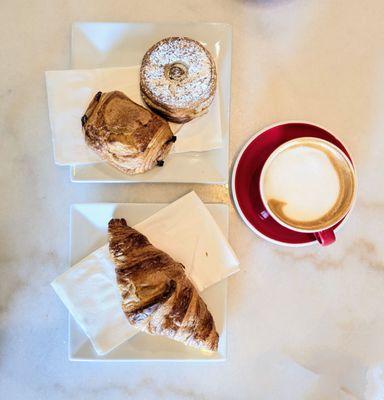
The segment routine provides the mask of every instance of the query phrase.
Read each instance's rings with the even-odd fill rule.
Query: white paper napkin
[[[191,192],[135,226],[136,229],[148,237],[152,244],[171,255],[176,260],[184,264],[187,274],[199,291],[203,290],[238,271],[239,263],[237,258],[217,224],[203,203],[195,193]],[[138,331],[129,324],[121,309],[120,298],[116,284],[114,266],[108,252],[108,246],[104,245],[54,280],[52,286],[72,315],[90,339],[97,353],[101,355],[107,353],[126,340],[135,335]]]
[[[166,252],[186,267],[186,273],[198,290],[202,291],[212,285],[226,278],[239,270],[239,262],[223,233],[206,207],[196,193],[192,191],[169,205],[135,226],[137,230],[147,236],[153,245]]]
[[[144,105],[140,95],[139,80],[139,66],[135,67],[82,70],[46,71],[46,81],[49,115],[54,146],[54,154],[55,162],[60,165],[71,165],[98,162],[102,162],[98,155],[88,148],[85,143],[81,125],[81,118],[93,96],[99,91],[120,90],[137,103]],[[222,147],[221,120],[218,93],[216,93],[215,99],[206,114],[183,125],[171,124],[172,131],[177,132],[178,139],[174,147],[174,152],[207,151]]]
[[[109,246],[105,245],[92,253],[77,264],[55,279],[51,284],[71,314],[89,338],[97,353],[101,355],[105,354],[136,334],[137,330],[129,324],[122,310],[116,280],[113,261],[106,257]]]

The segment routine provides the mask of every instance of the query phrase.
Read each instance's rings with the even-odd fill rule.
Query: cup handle
[[[320,244],[320,245],[325,246],[327,246],[335,242],[336,238],[333,229],[327,229],[327,230],[316,232],[314,234],[315,237]]]

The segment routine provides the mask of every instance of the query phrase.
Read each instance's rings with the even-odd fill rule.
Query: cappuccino
[[[335,146],[328,142],[320,139],[308,137],[289,141],[281,146],[272,153],[265,164],[261,174],[260,187],[263,201],[269,212],[277,221],[297,231],[312,232],[326,229],[334,225],[344,217],[351,207],[355,194],[356,184],[354,168],[345,154]]]

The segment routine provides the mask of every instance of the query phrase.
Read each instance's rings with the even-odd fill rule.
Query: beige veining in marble
[[[252,399],[255,388],[261,388],[263,365],[261,355],[270,350],[284,353],[308,368],[333,380],[356,398],[373,400],[384,360],[383,334],[384,330],[384,189],[384,74],[384,3],[380,0],[362,1],[254,0],[180,0],[146,1],[2,0],[0,15],[1,60],[0,67],[0,188],[0,399],[11,399],[168,399]],[[279,248],[254,236],[231,207],[230,240],[241,261],[242,271],[230,279],[228,302],[228,361],[217,364],[131,364],[70,363],[67,358],[67,312],[48,284],[68,266],[69,205],[81,202],[170,202],[193,189],[207,202],[230,202],[229,187],[179,184],[135,184],[131,185],[71,184],[68,169],[55,166],[53,162],[43,71],[69,68],[71,23],[75,21],[181,21],[223,21],[233,25],[233,50],[230,162],[251,134],[276,121],[299,119],[312,121],[328,128],[344,142],[354,157],[359,177],[359,194],[356,207],[348,223],[338,234],[338,241],[329,248],[310,247],[298,249]]]

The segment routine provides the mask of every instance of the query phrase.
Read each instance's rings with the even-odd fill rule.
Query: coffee
[[[286,143],[273,152],[264,166],[261,177],[261,192],[264,203],[273,217],[287,226],[300,231],[319,231],[332,226],[344,217],[349,210],[354,200],[356,181],[353,167],[343,152],[335,146],[324,140],[309,137],[292,140]]]

